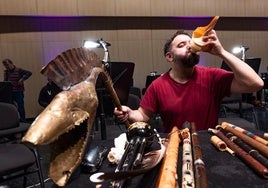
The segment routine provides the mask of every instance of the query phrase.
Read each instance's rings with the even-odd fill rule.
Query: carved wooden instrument
[[[258,161],[251,156],[237,145],[226,137],[221,131],[214,129],[209,129],[209,131],[214,133],[215,134],[220,138],[235,152],[237,156],[253,169],[256,173],[265,178],[268,178],[268,169],[265,167]],[[221,129],[220,127],[219,129]]]
[[[198,132],[197,134],[195,123],[191,123],[191,133],[193,152],[194,163],[195,173],[195,184],[197,188],[207,188],[208,186],[206,171],[205,165],[203,161],[203,158],[200,144],[199,143]]]
[[[192,148],[192,144],[191,139],[190,132],[188,128],[186,128],[186,130],[184,134],[182,134],[183,139],[183,143],[182,160],[182,188],[193,188],[195,187],[194,176],[193,163]]]
[[[235,129],[244,134],[261,143],[267,146],[268,146],[268,141],[257,135],[251,132],[240,127],[226,122],[222,122],[222,125],[232,127],[234,129]]]
[[[236,144],[246,152],[262,164],[267,168],[268,168],[268,159],[259,153],[259,151],[254,148],[246,143],[238,137],[234,135],[234,134],[223,129],[219,129],[224,133],[224,135]]]
[[[221,127],[226,130],[232,133],[237,136],[245,142],[255,148],[266,157],[268,157],[268,146],[265,145],[244,134],[228,125],[229,124],[225,122],[225,123],[222,124]]]

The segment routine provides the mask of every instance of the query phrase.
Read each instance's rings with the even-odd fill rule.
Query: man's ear
[[[172,62],[173,60],[173,54],[169,52],[167,52],[165,56],[168,62]]]

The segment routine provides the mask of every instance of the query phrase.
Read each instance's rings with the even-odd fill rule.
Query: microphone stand
[[[103,93],[105,89],[106,88],[100,88],[96,90],[99,91],[99,95],[100,99],[99,98],[100,104],[100,118],[101,136],[102,140],[105,140],[107,138],[106,131],[105,116],[103,100]],[[108,70],[109,74],[111,74],[111,66],[109,52],[107,47],[112,45],[108,43],[102,39],[101,38],[98,42],[104,50],[104,57],[102,61],[106,70]]]

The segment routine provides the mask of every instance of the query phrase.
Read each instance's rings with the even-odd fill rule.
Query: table
[[[213,146],[210,142],[210,138],[212,134],[205,131],[199,131],[198,136],[200,144],[202,150],[203,160],[205,162],[206,170],[207,174],[208,184],[210,188],[268,188],[268,180],[260,177],[244,163],[240,159],[235,156],[233,156],[226,152],[221,152]],[[143,175],[138,176],[129,181],[128,188],[150,188],[154,187],[158,177],[158,173],[161,166],[159,164],[155,169]],[[98,184],[93,183],[89,181],[90,174],[81,173],[77,179],[70,183],[65,187],[81,187],[74,183],[84,181],[83,187],[94,187]],[[115,167],[109,164],[109,162],[105,159],[99,171],[114,171]],[[108,139],[110,140],[94,141],[91,144],[103,145],[109,147],[113,147],[113,139]],[[179,180],[181,180],[181,156],[179,157],[178,172]],[[109,187],[110,183],[106,182],[102,184],[102,188]],[[248,130],[247,130],[260,135],[262,132],[255,130]],[[180,150],[179,155],[183,154],[181,151],[182,147],[180,144]]]

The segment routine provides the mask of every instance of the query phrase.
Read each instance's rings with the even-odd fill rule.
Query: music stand
[[[248,58],[245,60],[248,65],[249,65],[258,75],[260,66],[261,60],[261,58]]]
[[[147,75],[146,79],[146,83],[145,88],[142,89],[142,94],[145,94],[146,89],[147,89],[152,82],[160,76],[160,74],[156,74],[150,75],[152,74],[148,75]]]
[[[122,105],[123,105],[127,104],[129,92],[132,85],[133,75],[134,71],[135,63],[131,62],[110,62],[110,76],[113,82],[113,86],[115,90]],[[97,90],[99,98],[98,114],[100,115],[100,119],[101,135],[102,139],[106,139],[105,113],[106,114],[113,114],[113,113],[115,106],[113,102],[113,100],[110,95],[103,86],[99,87],[97,85]]]
[[[249,58],[245,59],[245,63],[246,63],[258,74],[261,61],[261,58],[257,58],[251,57],[253,58]],[[243,93],[242,96],[242,100],[247,102],[251,103],[252,93]],[[228,65],[223,61],[222,62],[221,68],[226,70],[228,71],[232,71]]]
[[[222,61],[221,68],[222,69],[229,71],[232,71],[230,67],[224,62],[226,61]]]
[[[258,74],[261,61],[261,58],[247,58],[246,60],[245,58],[245,63],[246,63]],[[223,69],[228,71],[232,71],[228,65],[223,61],[222,60],[221,69]]]
[[[131,62],[111,62],[111,77],[113,82],[113,86],[120,100],[121,104],[125,105],[126,104],[127,104],[130,88],[132,86],[133,82],[133,75],[134,71],[135,63]]]

